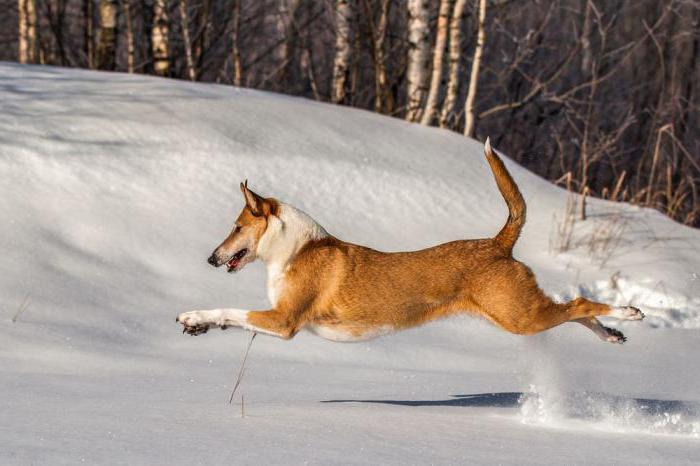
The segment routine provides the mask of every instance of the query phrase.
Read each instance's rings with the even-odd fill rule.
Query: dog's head
[[[246,204],[238,216],[233,228],[228,236],[214,251],[208,259],[209,264],[218,267],[226,264],[229,273],[240,270],[247,264],[254,261],[257,256],[256,251],[260,240],[267,229],[271,216],[276,216],[280,204],[274,199],[262,197],[247,188],[247,181],[240,185]]]

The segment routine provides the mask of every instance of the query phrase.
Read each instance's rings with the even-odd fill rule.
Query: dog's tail
[[[498,243],[506,250],[510,252],[515,244],[519,236],[526,219],[526,206],[523,198],[515,182],[506,168],[502,161],[491,147],[489,138],[487,138],[484,148],[485,154],[488,162],[494,175],[496,183],[508,207],[509,215],[505,224],[494,239]]]

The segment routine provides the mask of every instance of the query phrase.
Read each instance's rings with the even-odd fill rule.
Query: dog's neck
[[[304,212],[292,206],[280,202],[278,216],[269,216],[267,228],[260,240],[257,249],[257,255],[266,265],[269,271],[283,272],[302,247],[310,241],[325,238],[329,234],[314,220]]]

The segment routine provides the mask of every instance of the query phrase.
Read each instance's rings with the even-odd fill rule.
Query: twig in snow
[[[30,303],[30,295],[28,292],[22,303],[15,314],[12,319],[12,322],[15,323],[22,312],[24,312],[29,305]]]
[[[245,369],[245,365],[248,355],[250,349],[254,340],[258,333],[253,333],[253,334],[249,342],[245,351],[244,355],[238,375],[229,400],[229,404],[231,404],[234,397],[235,393],[239,386]]]

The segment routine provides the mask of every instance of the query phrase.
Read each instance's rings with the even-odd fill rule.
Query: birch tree
[[[233,11],[233,26],[231,36],[232,34],[232,56],[233,74],[232,81],[235,86],[241,86],[242,82],[242,63],[239,43],[241,10],[241,0],[234,0]]]
[[[449,28],[449,72],[445,98],[438,125],[442,128],[449,126],[453,117],[455,105],[459,88],[459,74],[462,40],[462,24],[467,0],[456,0]]]
[[[21,63],[33,63],[37,61],[37,20],[35,0],[18,0],[18,18],[19,24],[18,30],[19,34],[18,41],[18,61]]]
[[[469,137],[473,136],[474,126],[474,104],[477,91],[479,73],[485,40],[485,32],[486,0],[479,0],[479,10],[478,25],[477,42],[473,59],[469,86],[465,104],[465,125],[464,134]]]
[[[427,67],[430,52],[429,35],[429,0],[408,0],[408,39],[409,43],[407,75],[407,100],[406,121],[417,121],[420,115],[423,101],[426,91],[427,76],[428,72]]]
[[[133,28],[130,7],[130,0],[121,0],[122,2],[123,13],[125,21],[126,29],[127,53],[127,69],[128,73],[134,73],[134,56],[135,52]]]
[[[169,49],[168,45],[169,23],[166,0],[154,0],[153,7],[153,24],[151,32],[152,51],[154,63],[153,64],[154,72],[159,75],[164,76],[169,75]]]
[[[331,101],[335,103],[340,103],[344,101],[345,97],[345,85],[349,67],[349,63],[351,55],[351,45],[353,38],[353,31],[351,25],[353,21],[354,13],[350,0],[336,0],[336,9],[335,13],[336,25],[336,39],[334,64],[333,68]]]
[[[117,9],[116,0],[100,0],[99,7],[99,11],[100,27],[98,35],[97,54],[97,68],[105,70],[113,70],[115,66],[117,15]]]
[[[186,0],[179,0],[179,11],[181,23],[181,29],[183,37],[187,70],[188,76],[191,81],[196,81],[196,72],[192,54],[192,44],[189,29],[189,19],[187,9]]]
[[[432,74],[427,98],[425,108],[420,122],[424,125],[430,125],[434,117],[437,105],[438,96],[443,74],[443,60],[445,48],[447,41],[448,30],[450,11],[452,0],[441,0],[438,18],[435,44],[433,52]]]

